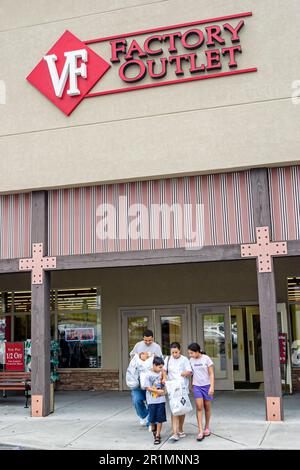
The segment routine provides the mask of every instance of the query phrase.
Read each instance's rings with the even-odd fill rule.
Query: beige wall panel
[[[4,28],[19,28],[1,33],[0,78],[6,83],[7,95],[6,105],[0,105],[0,155],[2,163],[0,185],[0,192],[4,192],[142,178],[159,177],[167,175],[219,171],[261,165],[279,164],[298,161],[300,153],[299,136],[300,105],[293,105],[291,99],[293,81],[299,79],[300,61],[296,42],[300,20],[300,2],[296,0],[251,0],[246,4],[241,0],[185,0],[172,0],[157,2],[117,2],[125,7],[103,13],[108,3],[104,1],[75,2],[72,8],[68,2],[61,2],[57,10],[50,1],[43,9],[44,2],[32,0],[30,10],[22,15],[22,8],[15,16],[15,10],[8,1],[1,5],[8,22]],[[64,31],[68,29],[82,40],[126,32],[253,10],[254,17],[246,18],[246,25],[241,35],[242,54],[238,59],[242,67],[258,67],[258,73],[216,79],[84,100],[68,118],[25,80],[27,75]],[[98,90],[121,86],[116,72],[111,70],[94,89]],[[107,45],[93,45],[94,50],[107,56]],[[27,27],[19,29],[22,16],[31,20]],[[41,20],[41,11],[45,12],[43,24],[33,25]],[[81,18],[69,18],[70,9],[75,12],[72,16]],[[115,9],[116,2],[111,2],[109,8]]]
[[[292,105],[291,100],[281,100],[203,111],[198,111],[134,120],[130,120],[50,131],[13,136],[0,139],[0,153],[3,167],[0,176],[0,187],[2,192],[40,188],[114,181],[219,171],[266,165],[279,165],[297,161],[300,154],[300,137],[299,128],[300,120],[299,107]]]
[[[58,22],[62,20],[101,14],[105,15],[112,12],[147,4],[162,3],[167,0],[83,0],[18,0],[1,0],[0,5],[0,15],[1,19],[0,32],[13,29],[28,27],[39,24]]]

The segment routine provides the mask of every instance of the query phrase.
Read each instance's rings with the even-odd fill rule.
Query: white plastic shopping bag
[[[183,381],[179,379],[180,380],[174,380],[166,381],[166,387],[168,394],[169,398],[169,402],[171,411],[174,416],[179,416],[184,415],[192,411],[192,406],[188,394],[188,389],[184,386]]]
[[[140,387],[139,372],[137,364],[136,358],[133,358],[130,362],[126,372],[126,382],[127,386],[131,389],[136,389]]]

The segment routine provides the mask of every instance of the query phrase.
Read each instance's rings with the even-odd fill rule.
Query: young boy
[[[166,403],[165,395],[165,391],[163,388],[162,379],[163,381],[163,372],[164,360],[160,357],[154,357],[152,369],[146,374],[145,379],[144,386],[146,390],[146,399],[148,407],[149,415],[149,419],[154,438],[154,444],[156,445],[161,443],[161,435],[162,423],[167,421],[166,416],[165,401]]]

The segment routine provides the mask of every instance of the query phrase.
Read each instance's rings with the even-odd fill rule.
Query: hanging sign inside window
[[[95,338],[94,332],[94,328],[69,328],[65,329],[65,341],[70,342],[81,341],[79,342],[88,341],[94,341],[94,336]]]

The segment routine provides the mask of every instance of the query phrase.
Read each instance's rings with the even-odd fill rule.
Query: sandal
[[[186,437],[186,433],[184,432],[180,432],[178,433],[180,438],[185,438]]]
[[[203,433],[205,437],[209,437],[211,434],[210,430],[208,429],[210,428],[206,428],[204,431],[204,433]]]
[[[202,441],[204,438],[204,434],[203,433],[199,433],[197,436],[197,441]]]
[[[159,436],[155,436],[154,443],[156,445],[160,444],[161,442],[161,437]]]
[[[179,435],[173,434],[169,439],[169,441],[174,442],[175,442],[179,441]]]

